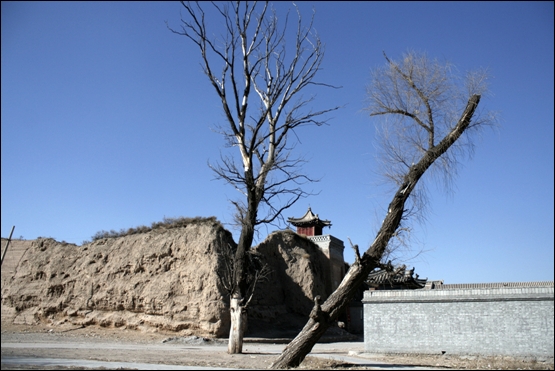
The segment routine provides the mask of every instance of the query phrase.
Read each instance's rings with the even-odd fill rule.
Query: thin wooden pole
[[[7,242],[1,257],[1,260],[0,265],[4,264],[3,263],[4,258],[6,254],[8,247],[12,237],[13,232],[15,228],[15,226],[12,226],[12,228]]]

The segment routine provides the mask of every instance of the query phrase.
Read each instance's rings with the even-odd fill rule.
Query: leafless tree
[[[295,137],[291,138],[297,128],[309,125],[321,125],[325,122],[321,117],[339,107],[314,111],[309,107],[314,98],[302,96],[312,87],[327,86],[314,80],[324,58],[324,48],[313,28],[314,15],[307,25],[303,24],[299,11],[294,34],[287,32],[288,15],[282,25],[278,24],[278,17],[267,1],[262,4],[245,2],[213,3],[204,10],[202,5],[182,2],[187,18],[182,18],[180,30],[169,29],[174,33],[185,36],[198,46],[202,60],[201,64],[222,105],[227,123],[221,130],[229,146],[237,147],[240,155],[222,156],[218,165],[210,165],[219,178],[234,186],[242,195],[242,199],[231,201],[236,209],[236,218],[241,230],[238,244],[233,261],[233,292],[230,297],[231,326],[228,353],[241,353],[247,296],[247,253],[252,245],[256,227],[261,224],[283,221],[282,212],[291,206],[300,198],[309,195],[302,187],[304,183],[315,181],[300,171],[303,160],[292,155]],[[218,24],[207,25],[209,10],[221,20],[222,32],[220,37],[214,37]]]
[[[459,80],[450,65],[429,59],[424,55],[409,51],[400,62],[390,60],[386,55],[386,66],[374,70],[367,92],[369,100],[368,110],[371,116],[383,117],[379,127],[383,176],[393,182],[396,190],[380,228],[375,239],[362,256],[355,245],[356,259],[338,287],[322,305],[316,300],[309,321],[273,364],[271,368],[285,368],[298,366],[325,331],[346,308],[359,286],[375,268],[386,268],[382,262],[384,254],[391,240],[411,215],[418,215],[425,203],[425,181],[438,179],[428,175],[442,176],[448,185],[455,175],[457,164],[464,154],[471,154],[476,131],[481,128],[495,123],[495,116],[477,111],[480,100],[486,89],[486,72],[471,72],[463,79]],[[424,173],[430,173],[423,179]]]

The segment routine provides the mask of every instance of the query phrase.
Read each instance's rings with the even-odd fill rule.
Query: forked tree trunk
[[[474,95],[469,100],[466,108],[456,126],[445,137],[440,143],[428,150],[417,164],[412,166],[404,178],[403,182],[398,189],[389,206],[388,211],[375,240],[361,258],[357,258],[338,287],[324,303],[320,308],[319,300],[315,300],[315,305],[310,315],[310,319],[294,340],[288,344],[280,356],[270,367],[274,369],[298,367],[329,326],[334,323],[340,313],[345,309],[352,299],[358,287],[366,278],[371,271],[378,266],[389,241],[399,226],[404,212],[405,203],[421,177],[438,158],[450,148],[468,127],[480,100],[480,95]]]
[[[246,327],[246,323],[247,317],[245,311],[245,309],[241,306],[242,298],[233,298],[233,296],[230,300],[230,315],[231,323],[228,346],[228,354],[238,354],[242,353],[244,330]]]

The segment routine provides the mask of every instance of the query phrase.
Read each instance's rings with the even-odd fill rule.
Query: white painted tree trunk
[[[230,300],[230,315],[231,323],[229,339],[228,346],[228,354],[238,354],[242,353],[244,330],[246,327],[246,314],[244,308],[240,304],[243,298],[233,298],[233,296]]]

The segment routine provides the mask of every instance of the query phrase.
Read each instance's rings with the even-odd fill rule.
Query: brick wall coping
[[[340,244],[343,244],[343,241],[329,234],[325,235],[309,236],[307,237],[314,242],[324,242],[335,241]]]
[[[435,290],[463,289],[471,289],[494,288],[517,287],[554,287],[554,281],[537,281],[535,282],[513,282],[491,283],[477,283],[455,284],[447,284],[439,285],[435,286]]]
[[[455,288],[443,290],[439,289],[425,290],[427,289],[407,290],[385,290],[365,291],[362,303],[409,302],[442,302],[465,301],[519,301],[554,300],[554,287],[552,283],[550,286],[539,286],[507,287],[500,286],[496,287],[462,288],[455,289]]]

